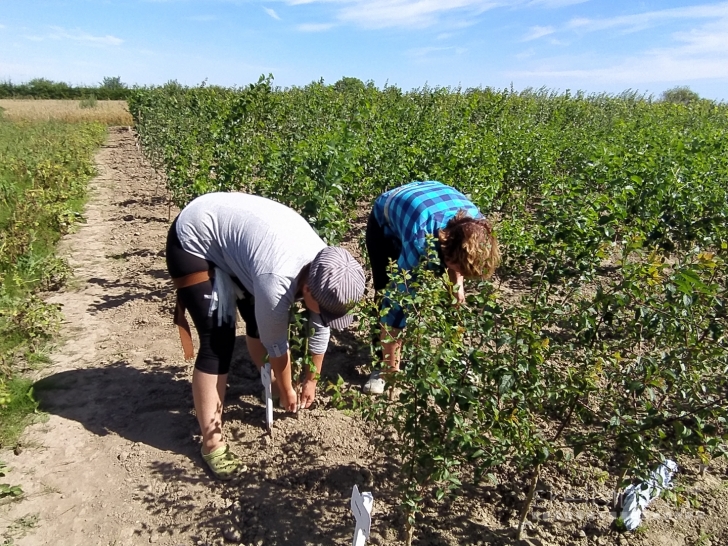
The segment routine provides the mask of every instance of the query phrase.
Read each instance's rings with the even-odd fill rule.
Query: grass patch
[[[92,154],[105,138],[106,128],[98,123],[73,124],[60,122],[10,122],[0,117],[0,445],[12,445],[37,408],[29,382],[21,378],[24,370],[37,367],[48,359],[45,347],[57,332],[61,321],[60,307],[46,303],[39,293],[59,289],[70,275],[70,269],[66,262],[54,255],[56,242],[80,220],[86,197],[86,183],[94,173]]]
[[[0,447],[16,446],[19,436],[25,427],[33,422],[38,409],[38,402],[35,400],[32,381],[22,378],[16,377],[11,379],[6,383],[0,384],[0,400],[6,400],[5,404],[0,406],[0,421],[2,425],[0,429]]]

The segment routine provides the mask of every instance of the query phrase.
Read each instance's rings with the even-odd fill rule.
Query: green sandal
[[[228,480],[248,469],[242,462],[239,456],[235,454],[230,450],[228,445],[224,445],[207,454],[202,453],[203,460],[205,461],[214,475],[221,480]]]

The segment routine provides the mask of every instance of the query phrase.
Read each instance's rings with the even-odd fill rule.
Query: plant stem
[[[617,478],[613,495],[613,509],[617,510],[619,501],[619,492],[623,481],[629,469],[631,462],[632,458],[630,455],[625,462],[624,466],[620,469],[620,473]]]
[[[531,481],[528,494],[520,514],[518,527],[516,537],[517,541],[521,539],[524,523],[531,507],[540,475],[541,466],[540,464],[535,467]]]
[[[408,521],[407,520],[406,527],[406,531],[407,535],[406,540],[406,546],[411,546],[413,541],[414,535],[414,525]]]

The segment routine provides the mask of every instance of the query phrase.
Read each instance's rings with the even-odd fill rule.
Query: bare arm
[[[281,403],[287,411],[294,412],[297,410],[297,397],[292,385],[290,351],[279,357],[269,357],[272,369],[275,375],[277,384],[281,395]]]
[[[464,277],[459,273],[449,268],[448,267],[447,271],[450,282],[454,285],[459,286],[455,295],[457,302],[457,304],[461,304],[465,302],[464,285]]]
[[[301,398],[301,409],[309,408],[315,399],[317,381],[322,369],[324,354],[311,354],[312,361],[316,369],[316,372],[307,369],[302,387]]]

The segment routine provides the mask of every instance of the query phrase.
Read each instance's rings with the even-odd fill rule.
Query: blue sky
[[[657,96],[666,89],[685,84],[705,98],[728,101],[728,2],[593,0],[257,0],[0,0],[0,79],[21,83],[37,76],[77,84],[96,84],[106,76],[119,76],[126,84],[160,84],[173,79],[185,84],[245,85],[270,72],[278,86],[304,85],[320,78],[330,84],[345,76],[411,89],[423,86],[506,87],[617,93],[629,89]]]

